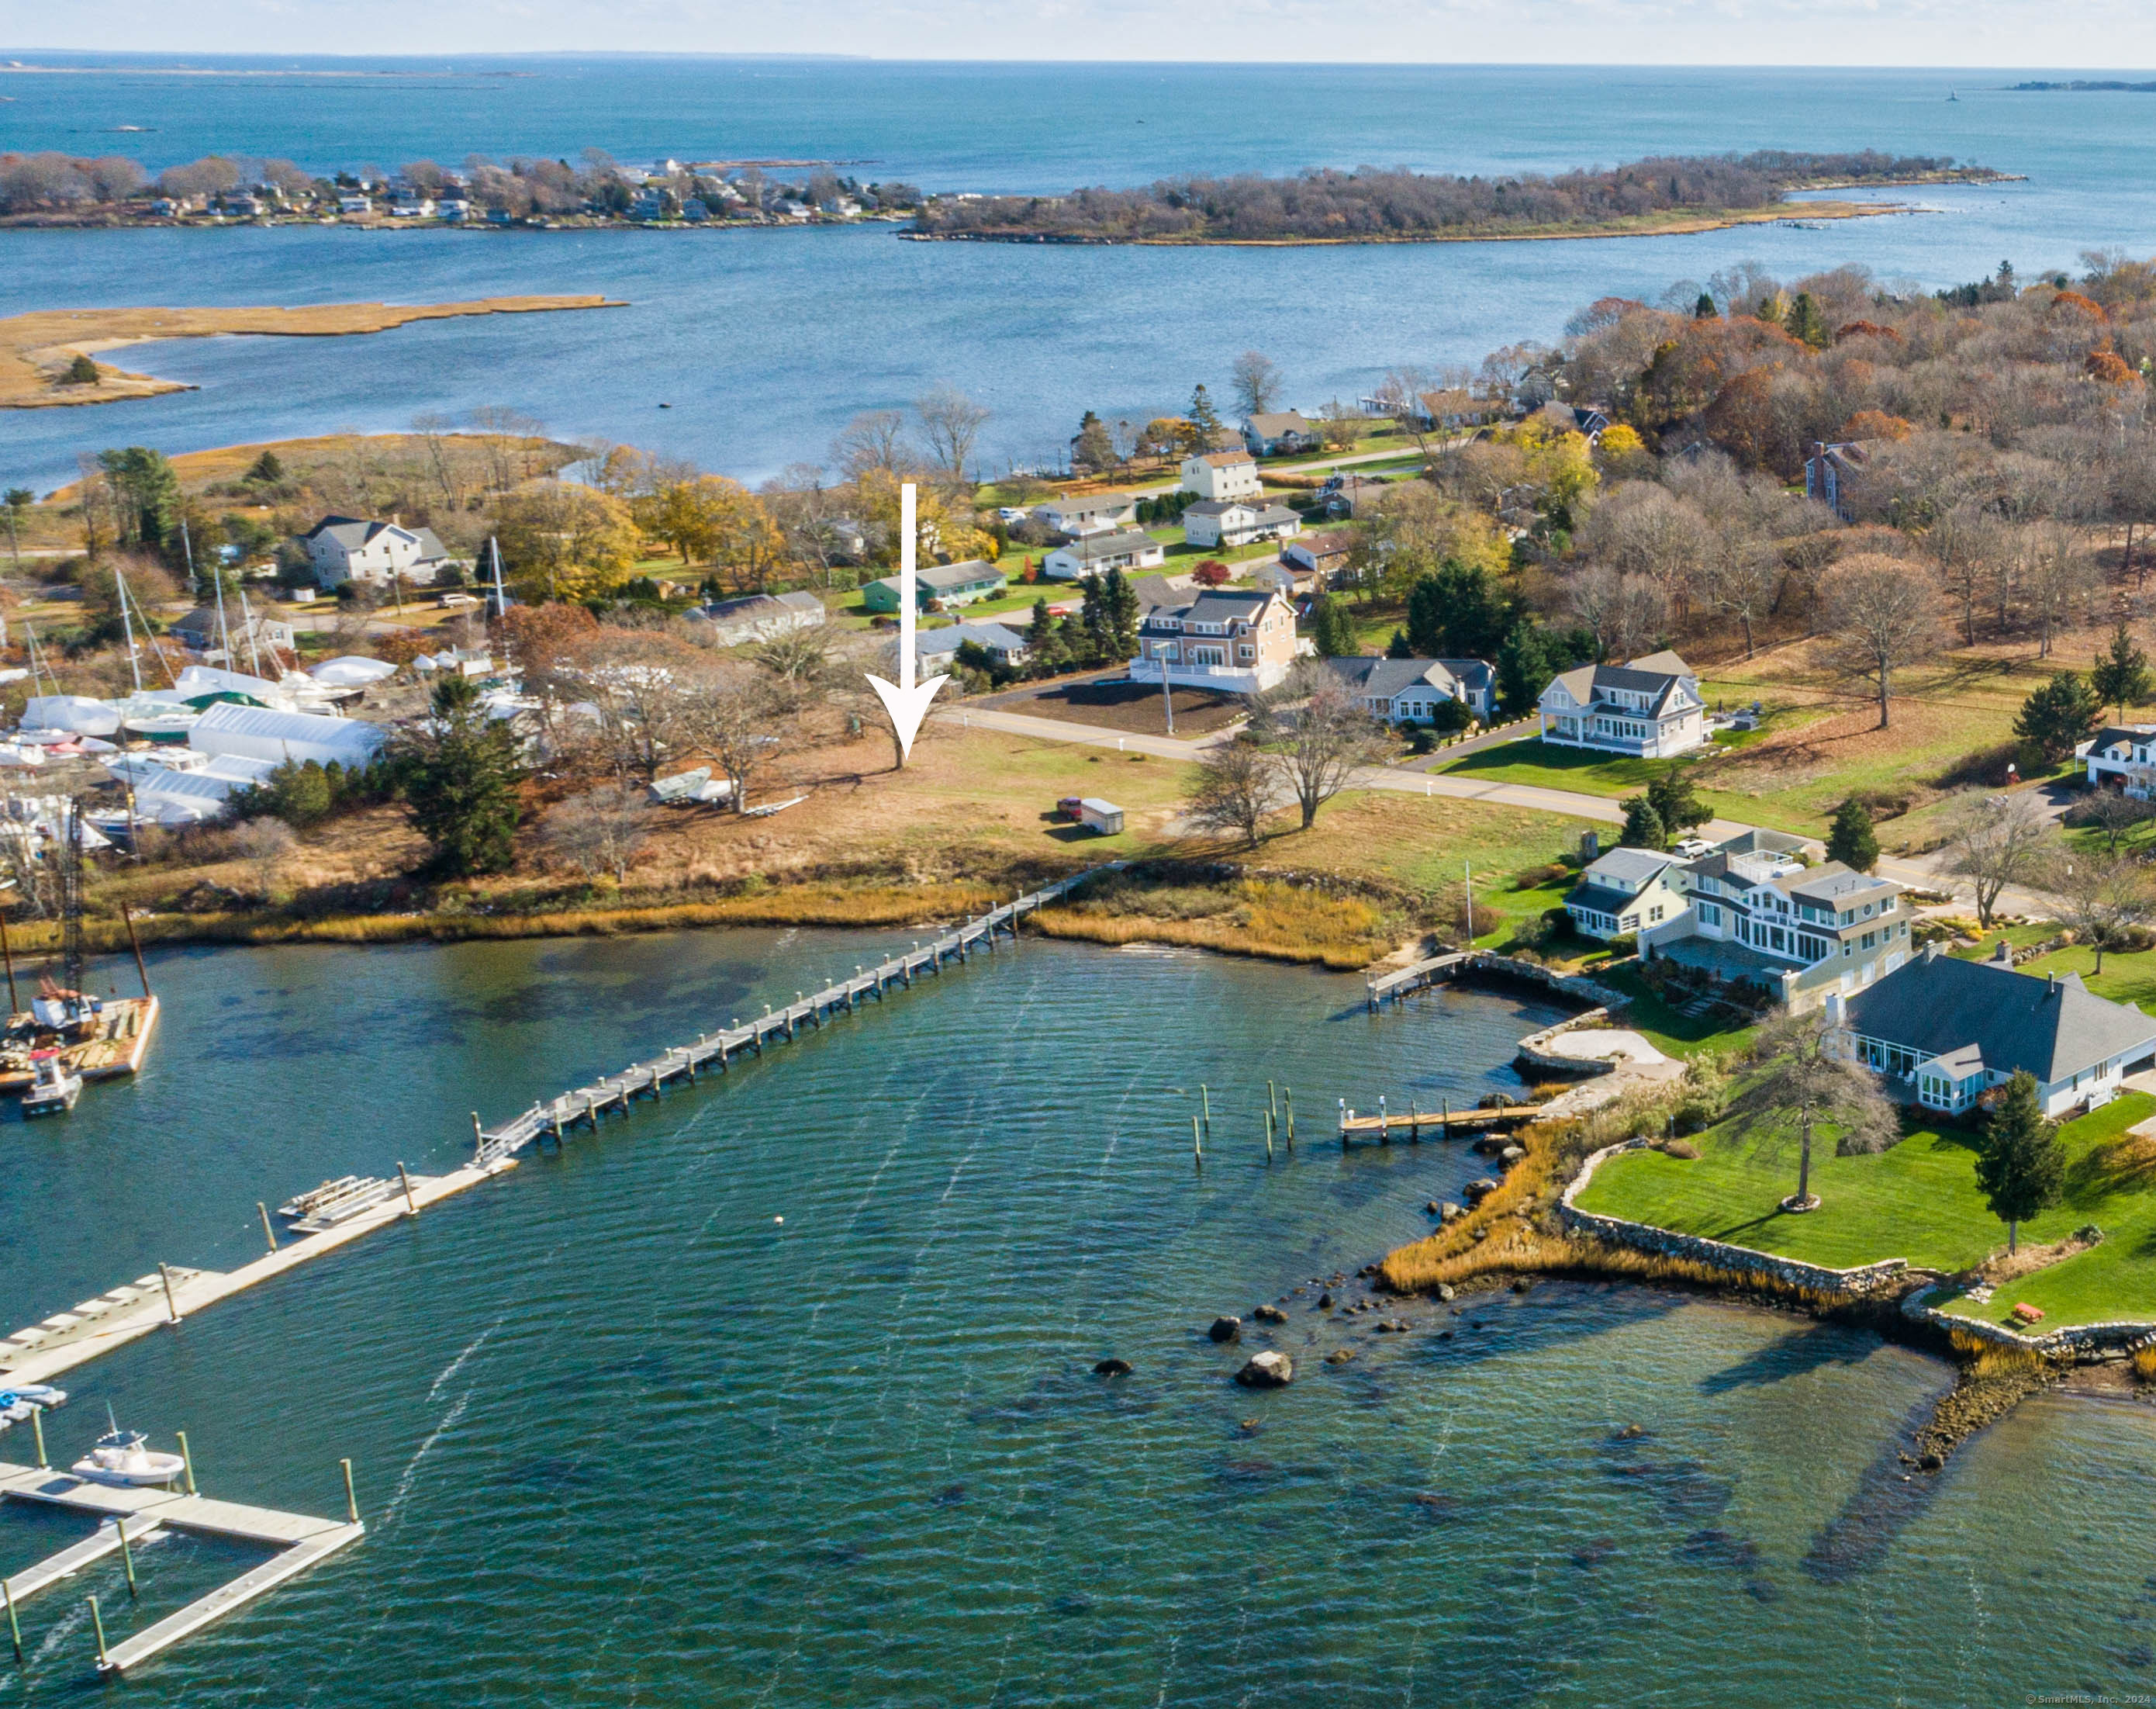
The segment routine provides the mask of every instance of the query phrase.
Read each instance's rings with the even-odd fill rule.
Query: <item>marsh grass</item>
[[[1150,883],[1134,875],[1120,874],[1088,887],[1077,900],[1040,911],[1030,923],[1045,935],[1111,945],[1153,943],[1203,948],[1342,970],[1360,969],[1389,951],[1409,926],[1405,913],[1370,898],[1271,879],[1240,879],[1218,883]]]

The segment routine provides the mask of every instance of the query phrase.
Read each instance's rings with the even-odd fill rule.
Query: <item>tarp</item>
[[[198,752],[265,760],[274,765],[289,760],[300,764],[311,760],[324,764],[336,762],[348,768],[365,765],[381,750],[386,737],[380,727],[362,721],[218,703],[208,708],[188,734],[188,746]]]
[[[25,728],[67,731],[102,736],[111,735],[120,728],[121,713],[107,702],[79,696],[55,695],[33,697],[27,702],[22,722]]]
[[[366,686],[395,674],[397,667],[385,661],[357,656],[342,656],[316,665],[308,672],[314,681],[326,687],[346,687]]]
[[[190,665],[181,670],[174,688],[179,696],[192,702],[203,696],[222,693],[240,694],[268,707],[289,706],[290,696],[277,684],[255,676],[202,665]]]

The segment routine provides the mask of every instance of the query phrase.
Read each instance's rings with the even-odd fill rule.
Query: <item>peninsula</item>
[[[1311,171],[1292,178],[1175,178],[1135,190],[1081,189],[1062,197],[934,198],[924,203],[906,236],[921,239],[1122,244],[1251,245],[1454,241],[1685,233],[1786,218],[1840,219],[1907,210],[1898,204],[1788,201],[1797,192],[1999,181],[2008,175],[1943,157],[1889,156],[1875,152],[1828,154],[1763,151],[1740,157],[1653,157],[1612,168],[1493,178],[1423,174],[1399,168]]]
[[[490,314],[537,312],[624,306],[599,295],[505,296],[434,304],[341,303],[292,307],[128,308],[40,311],[0,319],[0,408],[21,409],[100,404],[193,389],[184,383],[128,372],[95,362],[97,353],[141,342],[226,335],[321,337],[378,332],[418,321]]]

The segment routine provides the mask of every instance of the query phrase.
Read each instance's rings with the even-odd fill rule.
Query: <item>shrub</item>
[[[62,383],[69,385],[85,384],[95,385],[100,382],[100,375],[97,364],[89,355],[78,353],[65,371]]]

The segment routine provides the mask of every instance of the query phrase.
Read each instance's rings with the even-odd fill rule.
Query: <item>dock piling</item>
[[[49,1470],[49,1464],[42,1428],[42,1414],[44,1408],[42,1405],[33,1404],[32,1416],[37,1463],[39,1470]]]
[[[25,1659],[20,1629],[12,1592],[4,1578],[0,1578],[0,1598],[4,1598],[14,1656],[18,1665]]]
[[[182,1430],[176,1433],[182,1459],[184,1479],[187,1493],[191,1495],[197,1494],[195,1479],[192,1464],[191,1451],[186,1433]]]
[[[1269,1109],[1265,1114],[1265,1151],[1269,1165],[1274,1161],[1274,1118],[1272,1111]]]
[[[258,1207],[264,1233],[269,1252],[274,1254],[278,1249],[278,1241],[264,1202],[258,1201]]]
[[[360,1516],[357,1501],[351,1459],[342,1457],[339,1461],[347,1501],[348,1518],[351,1523],[357,1525],[360,1523]]]
[[[1210,1120],[1209,1109],[1209,1088],[1201,1083],[1201,1099],[1203,1109],[1204,1130],[1209,1137]]]
[[[1286,1145],[1289,1151],[1292,1151],[1295,1130],[1295,1121],[1291,1087],[1284,1088]]]
[[[97,1598],[92,1594],[87,1599],[92,1619],[99,1666],[101,1672],[106,1669],[108,1663],[108,1649]]]
[[[1192,1116],[1194,1144],[1194,1158],[1195,1162],[1202,1167],[1203,1154],[1199,1116]]]
[[[1268,1079],[1268,1113],[1276,1122],[1278,1115],[1278,1101],[1275,1080]]]
[[[400,1160],[396,1166],[408,1207],[408,1214],[415,1217],[419,1213],[409,1176],[404,1163]]]
[[[131,1598],[139,1598],[139,1591],[130,1547],[126,1529],[126,1515],[116,1516],[116,1523],[121,1550]]]
[[[168,1309],[168,1321],[176,1326],[182,1320],[177,1306],[169,1268],[162,1260],[157,1265]]]
[[[483,1149],[485,1144],[485,1136],[479,1113],[475,1110],[470,1113],[476,1143]]]

